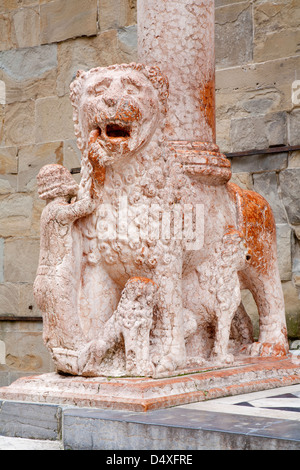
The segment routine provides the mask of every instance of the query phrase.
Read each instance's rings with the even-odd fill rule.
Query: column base
[[[168,144],[169,151],[182,163],[184,173],[198,182],[210,185],[222,185],[227,183],[231,178],[231,164],[224,154],[219,152],[219,148],[216,144],[212,143],[193,141],[169,141]]]

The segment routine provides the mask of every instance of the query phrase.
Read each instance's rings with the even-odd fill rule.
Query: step
[[[109,452],[139,451],[141,456],[157,455],[151,451],[162,451],[166,449],[173,454],[180,450],[182,454],[198,450],[300,450],[300,384],[268,390],[227,397],[147,412],[140,412],[121,410],[113,410],[67,405],[32,403],[2,400],[0,407],[0,446],[28,446],[33,449],[39,446],[44,446],[54,450],[102,450],[108,452],[107,457],[120,454]],[[8,438],[15,438],[11,442]]]

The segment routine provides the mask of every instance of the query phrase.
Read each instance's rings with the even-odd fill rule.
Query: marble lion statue
[[[168,95],[168,82],[158,68],[133,63],[94,68],[88,72],[80,71],[70,86],[77,143],[82,154],[81,179],[76,201],[85,200],[97,190],[97,198],[93,200],[93,209],[76,218],[74,225],[81,238],[80,280],[76,292],[77,317],[85,347],[80,346],[75,373],[88,376],[99,375],[155,375],[171,373],[178,369],[207,360],[224,363],[234,360],[228,346],[249,355],[285,355],[288,349],[283,298],[277,263],[275,224],[268,202],[256,193],[242,190],[230,181],[230,164],[224,155],[220,154],[216,145],[197,142],[171,142],[167,140],[165,125]],[[258,308],[260,321],[259,340],[253,341],[251,322],[241,302],[241,288],[251,290]]]

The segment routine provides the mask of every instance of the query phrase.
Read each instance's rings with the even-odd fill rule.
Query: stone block
[[[12,379],[25,375],[40,374],[44,372],[48,372],[51,368],[51,364],[49,358],[49,354],[43,343],[42,334],[42,322],[6,321],[2,320],[0,326],[0,331],[1,339],[5,342],[6,348],[5,366],[3,369],[11,374]]]
[[[12,26],[14,29],[16,40],[16,44],[18,48],[33,47],[39,45],[40,37],[40,23],[39,8],[40,7],[36,6],[31,8],[18,8],[12,16]]]
[[[231,182],[235,183],[236,184],[243,189],[248,190],[253,190],[253,179],[251,174],[249,173],[233,173],[232,175]]]
[[[289,118],[289,141],[290,145],[299,145],[300,139],[300,109],[295,109],[290,113]]]
[[[0,404],[0,419],[1,435],[5,436],[34,439],[53,440],[59,439],[61,434],[61,409],[58,405],[29,403],[23,402],[16,402],[2,401]]]
[[[38,195],[37,190],[35,190],[32,195],[33,199],[33,206],[31,222],[30,231],[30,236],[35,238],[36,237],[40,237],[40,222],[42,211],[45,206],[45,201],[41,200]]]
[[[255,86],[243,88],[242,82],[240,86],[230,90],[217,88],[216,93],[216,109],[217,125],[219,120],[225,121],[231,118],[232,119],[246,117],[251,117],[264,115],[279,111],[288,107],[288,102],[290,102],[290,96],[285,96],[282,89],[277,89],[274,85],[261,89],[256,88]],[[230,134],[228,130],[228,136]]]
[[[291,255],[292,247],[291,243],[292,239],[292,230],[288,224],[276,224],[277,244],[278,265],[279,267],[280,277],[282,281],[286,281],[291,280],[292,276],[292,260]]]
[[[293,260],[293,273],[296,275],[300,275],[300,258],[294,257]]]
[[[22,317],[41,316],[41,313],[37,307],[33,295],[33,285],[25,283],[12,283],[0,283],[0,315],[7,316],[18,316]]]
[[[38,316],[42,317],[42,315],[36,304],[33,294],[33,284],[23,283],[19,285],[19,293],[18,316],[25,317],[32,317],[30,316],[38,317]]]
[[[283,282],[282,285],[285,302],[286,317],[288,333],[289,338],[300,338],[300,299],[297,291],[297,287],[293,284],[292,280],[287,282]]]
[[[116,29],[135,24],[137,20],[136,16],[137,0],[116,0],[113,2],[110,0],[99,0],[99,19],[100,31],[104,31],[108,29]]]
[[[261,62],[267,60],[271,60],[279,58],[284,58],[297,55],[298,52],[297,47],[300,41],[300,29],[288,29],[286,28],[280,31],[276,29],[275,31],[269,32],[258,38],[256,37],[254,41],[254,45],[253,60],[256,62]]]
[[[0,175],[0,196],[3,195],[11,194],[17,191],[17,175],[12,175],[8,174],[10,175]]]
[[[295,151],[290,153],[288,161],[288,168],[300,168],[300,151]]]
[[[57,42],[76,37],[83,36],[97,35],[97,0],[64,0],[62,3],[60,0],[56,0],[49,3],[40,4],[40,11],[41,44],[45,44]]]
[[[28,235],[30,230],[33,204],[32,196],[19,193],[6,196],[0,196],[0,237],[7,237]]]
[[[7,12],[7,11],[12,10],[18,8],[19,4],[19,1],[17,0],[0,0],[0,13]]]
[[[232,168],[233,173],[241,173],[245,172],[256,173],[271,171],[278,171],[287,168],[287,153],[279,153],[277,154],[264,154],[254,155],[239,157],[235,157],[231,158]]]
[[[16,147],[12,147],[12,148],[7,147],[5,148],[0,148],[0,175],[7,174],[17,174],[18,170],[17,148]]]
[[[0,13],[17,9],[24,6],[32,6],[37,5],[45,1],[51,1],[49,0],[0,0]]]
[[[49,354],[43,343],[42,332],[42,321],[31,322],[19,321],[2,321],[0,323],[0,333],[1,339],[6,343],[6,361],[5,366],[2,366],[2,372],[8,372],[8,378],[10,382],[20,377],[30,375],[40,374],[53,371],[53,363]]]
[[[253,115],[261,115],[266,114],[274,107],[274,103],[278,100],[278,93],[275,91],[270,91],[266,92],[262,92],[246,96],[240,101],[238,103],[242,111],[246,111],[246,113]]]
[[[64,142],[64,166],[70,171],[74,168],[79,168],[81,165],[81,151],[78,149],[75,138],[74,140],[68,140]],[[79,183],[80,181],[80,174],[74,174],[73,176],[75,180]]]
[[[19,162],[18,185],[19,191],[26,192],[37,191],[36,184],[36,177],[41,167],[47,164],[54,163],[63,164],[63,144],[62,140],[57,142],[49,142],[41,144],[32,145],[20,147],[18,155]]]
[[[300,226],[298,225],[293,227],[295,234],[296,237],[299,241],[300,239]]]
[[[4,278],[5,282],[34,282],[38,265],[39,253],[39,240],[24,237],[22,238],[14,238],[6,239],[4,247],[5,252],[4,261]]]
[[[255,174],[253,176],[254,186],[254,190],[263,196],[269,203],[271,207],[275,217],[276,223],[287,223],[287,218],[285,209],[280,197],[278,190],[278,178],[277,173],[273,172],[265,172],[267,173]]]
[[[0,365],[3,364],[5,364],[6,352],[5,344],[4,342],[0,340]]]
[[[61,98],[57,97],[41,98],[36,101],[36,117],[37,121],[36,130],[36,143],[49,142],[53,142],[73,138],[74,136],[73,111],[69,97],[69,95]]]
[[[265,116],[259,116],[244,118],[233,119],[231,122],[231,142],[233,151],[240,151],[254,149],[263,149],[272,146],[276,146],[285,145],[287,142],[287,118],[286,113],[283,112],[279,113],[272,113]]]
[[[81,153],[77,146],[76,141],[77,140],[68,140],[64,142],[64,166],[70,171],[74,168],[80,168],[81,166]],[[72,174],[73,177],[78,184],[80,184],[81,177],[81,173],[75,173],[77,174]]]
[[[244,117],[249,116],[249,112],[253,114],[280,112],[284,110],[290,111],[291,105],[291,85],[295,79],[295,72],[299,67],[299,57],[291,57],[289,58],[266,61],[262,63],[251,63],[240,66],[217,69],[216,74],[216,94],[217,116],[222,119],[239,116]],[[247,104],[247,101],[257,100],[256,102]],[[255,110],[255,105],[259,106]]]
[[[235,4],[233,3],[238,3],[241,1],[239,0],[215,0],[215,7],[221,7],[226,5]]]
[[[38,5],[43,2],[36,0],[18,0],[19,5],[23,7],[30,6],[34,6]]]
[[[253,42],[252,10],[250,1],[217,7],[215,11],[215,41],[216,65],[219,67],[231,66],[249,63],[252,59],[252,40]]]
[[[55,94],[57,67],[57,44],[6,51],[0,52],[0,77],[6,84],[6,102],[11,103],[18,101],[25,101],[30,99],[34,99]]]
[[[298,0],[277,0],[276,2],[269,0],[265,1],[255,2],[254,9],[255,35],[265,39],[266,34],[276,31],[289,30],[293,28],[298,28],[300,19]]]
[[[4,281],[4,239],[0,238],[0,283],[1,285]],[[1,290],[1,286],[0,284],[0,288]]]
[[[58,45],[58,63],[57,92],[58,96],[69,95],[69,87],[71,82],[75,77],[78,70],[88,70],[97,66],[106,66],[123,61],[118,47],[118,39],[116,30],[110,30],[91,38],[77,38],[71,41],[63,42]]]
[[[7,50],[11,48],[16,47],[16,43],[15,39],[14,34],[11,27],[11,15],[9,12],[5,12],[1,13],[0,11],[0,29],[1,33],[0,38],[0,50],[2,51]]]
[[[34,102],[30,101],[25,102],[18,102],[7,105],[5,108],[4,138],[5,146],[16,146],[29,144],[34,142],[35,130],[35,109]]]
[[[0,80],[0,106],[2,106],[6,104],[6,85],[4,81],[2,80]]]
[[[52,44],[50,45],[45,45],[36,47],[6,51],[0,52],[0,67],[7,75],[13,79],[23,81],[41,77],[45,73],[57,66],[57,45]]]
[[[298,297],[297,290],[292,281],[283,281],[282,286],[285,304],[285,310],[287,323],[288,335],[289,339],[290,338],[300,337],[300,298]],[[251,293],[247,290],[242,290],[242,300],[246,310],[252,321],[254,329],[254,336],[257,340],[259,332],[259,318],[256,304]]]
[[[230,119],[218,119],[218,115],[221,114],[220,109],[219,107],[219,113],[217,108],[216,110],[216,142],[219,147],[221,152],[230,152],[231,145],[230,142],[230,127],[231,123]]]
[[[118,30],[118,46],[120,50],[120,54],[123,59],[122,61],[130,63],[136,59],[137,55],[137,25],[132,25]]]
[[[229,86],[233,88],[240,87],[245,88],[250,87],[254,89],[261,90],[267,87],[273,86],[277,87],[285,83],[289,83],[289,96],[291,92],[291,84],[295,78],[295,69],[299,65],[299,60],[296,56],[289,58],[283,58],[272,61],[267,61],[263,63],[252,63],[238,67],[234,69],[225,69],[219,73],[219,84],[223,83],[225,87]]]
[[[4,131],[5,113],[5,107],[4,105],[0,105],[0,148],[4,146]]]
[[[17,316],[19,311],[19,285],[14,283],[3,283],[3,279],[1,284],[0,282],[0,315],[8,315]],[[2,244],[2,250],[4,245],[3,240],[1,245],[0,240],[0,248]]]
[[[254,31],[254,61],[260,62],[268,60],[273,60],[280,57],[297,56],[297,45],[300,39],[299,24],[300,19],[299,14],[299,8],[297,0],[293,0],[287,1],[283,0],[279,0],[275,2],[270,1],[256,2],[253,5]]]
[[[300,173],[300,168],[295,168],[291,169],[287,169],[279,173],[279,178],[281,191],[283,203],[287,212],[290,223],[295,225],[300,224],[300,193],[299,189]]]
[[[195,408],[191,404],[189,408],[179,407],[144,413],[134,413],[100,410],[95,410],[70,408],[63,411],[63,442],[65,450],[132,450],[151,450],[151,461],[154,465],[161,456],[165,449],[169,449],[171,454],[181,449],[186,452],[190,451],[230,449],[232,450],[295,449],[299,448],[299,424],[295,421],[287,421],[259,416],[245,416],[237,414],[222,413]],[[114,454],[111,458],[111,462],[119,454]],[[150,465],[150,458],[145,454],[146,459]]]

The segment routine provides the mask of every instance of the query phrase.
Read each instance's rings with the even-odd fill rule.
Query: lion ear
[[[84,77],[85,71],[83,70],[78,70],[77,72],[73,74],[71,81],[71,84],[78,79],[79,80]]]
[[[85,72],[84,70],[78,70],[76,76],[76,78],[81,78]]]
[[[76,106],[76,103],[79,97],[82,85],[85,78],[86,72],[83,70],[78,70],[74,76],[73,77],[70,84],[70,96],[72,103],[72,104]]]

